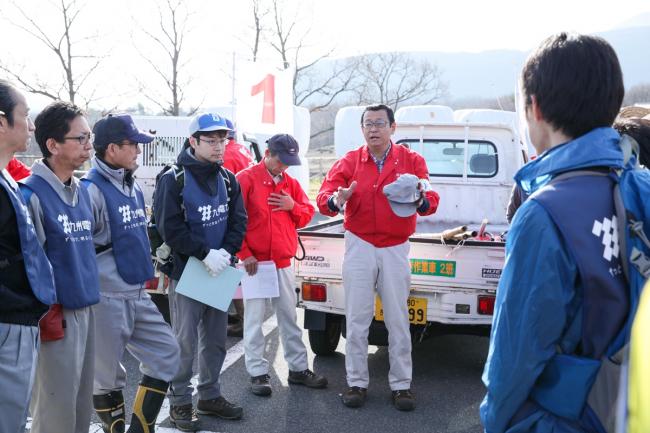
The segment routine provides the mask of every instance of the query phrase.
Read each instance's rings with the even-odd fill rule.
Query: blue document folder
[[[228,267],[216,277],[211,276],[203,263],[194,257],[190,257],[187,263],[175,290],[178,293],[223,311],[227,310],[244,272],[232,267]]]

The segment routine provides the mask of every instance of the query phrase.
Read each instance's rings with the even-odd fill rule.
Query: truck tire
[[[309,329],[308,333],[311,350],[317,355],[326,356],[332,355],[335,351],[341,335],[341,319],[327,313],[325,328],[324,330],[317,330]]]

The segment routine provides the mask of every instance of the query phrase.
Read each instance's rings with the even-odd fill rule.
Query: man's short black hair
[[[13,127],[14,119],[13,112],[17,103],[16,102],[16,88],[13,84],[6,80],[0,79],[0,111],[4,112],[4,116],[7,120],[8,125]]]
[[[573,138],[581,136],[595,128],[611,126],[620,108],[624,94],[624,84],[620,65],[614,49],[604,39],[595,36],[560,33],[546,39],[528,58],[522,72],[522,89],[526,108],[531,106],[531,96],[535,97],[544,120],[556,129]]]
[[[49,158],[51,154],[46,145],[48,139],[51,138],[60,143],[64,141],[64,137],[70,130],[70,124],[76,117],[85,115],[84,111],[79,107],[69,102],[61,101],[56,101],[45,107],[38,115],[35,120],[35,137],[44,158]]]
[[[392,109],[386,105],[382,104],[376,104],[378,105],[373,105],[367,106],[362,114],[361,119],[361,123],[363,126],[364,118],[366,112],[371,111],[379,111],[384,110],[386,113],[389,121],[389,125],[391,125],[396,122],[395,121],[394,113]]]
[[[640,149],[639,162],[643,165],[650,168],[650,120],[637,118],[620,119],[616,121],[613,126],[621,135],[627,135],[633,138],[639,145]]]

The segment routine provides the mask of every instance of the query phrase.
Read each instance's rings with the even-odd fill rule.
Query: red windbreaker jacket
[[[254,161],[250,153],[246,147],[237,142],[233,139],[230,139],[226,145],[223,158],[224,158],[223,166],[235,174],[253,165]]]
[[[276,186],[263,161],[238,173],[236,177],[240,184],[245,207],[248,215],[248,224],[245,238],[238,256],[242,260],[253,255],[258,261],[274,261],[277,268],[284,268],[290,266],[291,258],[295,255],[297,247],[297,229],[306,226],[314,215],[315,210],[299,183],[285,172],[281,180]],[[294,207],[291,211],[273,211],[267,200],[272,192],[279,193],[283,192],[291,196],[295,202]]]
[[[334,164],[328,173],[317,196],[317,205],[322,214],[332,216],[337,214],[328,208],[327,201],[339,187],[347,188],[355,179],[358,185],[346,204],[344,216],[344,228],[377,247],[390,247],[404,242],[415,232],[416,222],[416,215],[405,218],[397,216],[391,209],[387,198],[383,193],[383,187],[393,182],[402,174],[411,173],[419,178],[428,180],[429,176],[425,161],[422,156],[402,145],[393,143],[390,151],[387,156],[381,174],[369,153],[366,145],[349,152]],[[429,208],[423,215],[433,214],[437,210],[439,195],[433,191],[427,191],[424,198],[429,201]]]

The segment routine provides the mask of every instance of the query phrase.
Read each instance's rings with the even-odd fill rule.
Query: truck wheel
[[[325,330],[314,330],[312,329],[308,330],[309,340],[311,349],[316,355],[327,356],[332,355],[335,351],[341,335],[341,320],[329,314],[326,316],[326,323]]]

